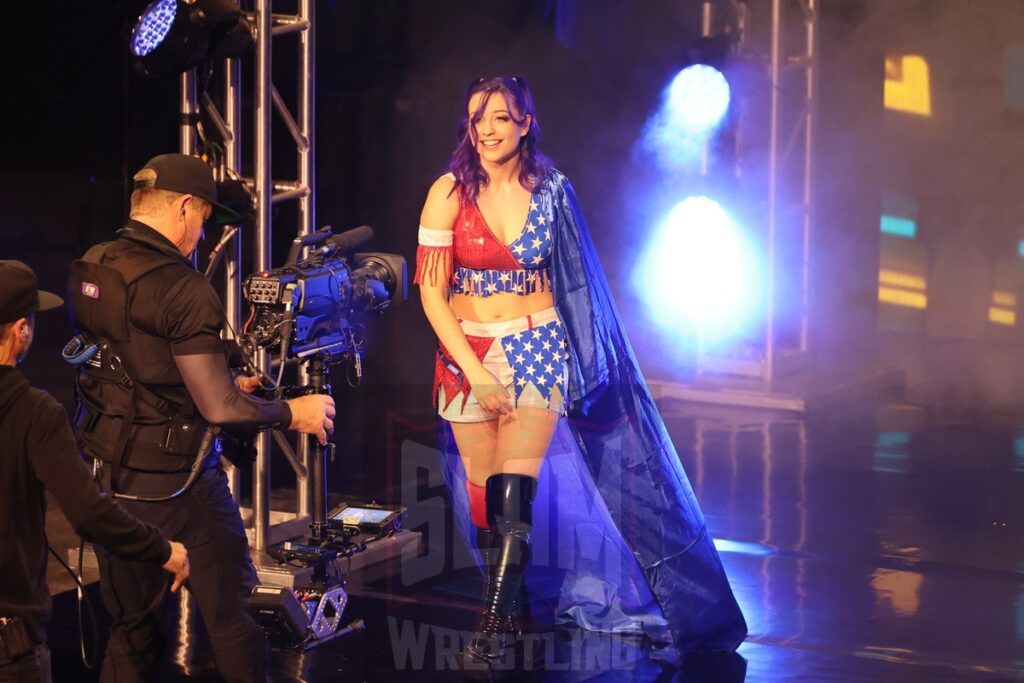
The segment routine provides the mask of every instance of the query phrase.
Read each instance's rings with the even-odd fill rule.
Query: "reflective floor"
[[[1024,680],[1024,430],[1011,420],[943,418],[911,405],[862,406],[831,411],[802,420],[720,409],[699,414],[691,406],[663,405],[666,421],[722,553],[723,560],[751,630],[737,656],[690,659],[678,670],[653,662],[643,643],[570,631],[546,631],[546,669],[529,678],[548,681],[784,681],[987,682]],[[455,561],[423,580],[392,576],[354,578],[344,620],[365,619],[366,629],[300,655],[274,652],[275,680],[429,681],[458,679],[448,668],[461,633],[472,628],[479,587],[474,570]],[[53,633],[57,680],[91,680],[78,665],[72,595],[59,595]],[[176,661],[189,663],[193,677],[214,680],[200,638]],[[535,605],[540,622],[551,619],[542,594]]]
[[[915,407],[892,405],[880,409],[818,416],[805,421],[738,421],[729,416],[672,420],[690,476],[724,554],[723,558],[750,625],[750,638],[739,651],[748,661],[747,680],[866,681],[1006,681],[1024,679],[1024,442],[1014,423],[938,419]]]

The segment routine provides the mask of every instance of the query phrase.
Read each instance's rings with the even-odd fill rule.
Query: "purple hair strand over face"
[[[546,178],[551,168],[550,161],[537,150],[540,128],[532,95],[524,79],[518,76],[481,78],[471,83],[466,90],[463,109],[467,113],[458,125],[458,143],[449,162],[448,169],[456,178],[456,185],[463,200],[469,202],[475,201],[481,189],[489,183],[489,177],[481,165],[473,133],[473,125],[481,119],[489,98],[496,93],[501,93],[510,107],[513,118],[520,126],[529,115],[531,122],[529,131],[521,138],[519,148],[521,166],[519,180],[522,186],[534,192]],[[483,93],[480,103],[472,114],[468,113],[470,99],[478,93]]]

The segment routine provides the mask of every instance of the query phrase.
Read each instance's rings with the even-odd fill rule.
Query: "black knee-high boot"
[[[477,527],[476,532],[477,547],[481,555],[483,570],[483,602],[487,602],[488,596],[492,593],[498,547],[500,536],[494,529]],[[531,615],[525,580],[520,583],[520,590],[512,597],[512,605],[509,616],[502,625],[502,631],[520,636],[530,627]]]
[[[476,527],[476,539],[481,558],[483,570],[483,600],[486,601],[487,597],[493,590],[494,571],[496,563],[498,534],[493,528],[482,528]]]
[[[502,659],[504,668],[514,646],[515,635],[510,627],[523,582],[524,573],[529,560],[529,538],[532,527],[532,505],[538,481],[530,476],[512,474],[498,474],[487,479],[487,521],[496,535],[494,574],[487,583],[487,590],[476,630],[463,654],[466,666],[487,666]]]

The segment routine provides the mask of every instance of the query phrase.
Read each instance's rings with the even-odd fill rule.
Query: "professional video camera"
[[[378,315],[391,306],[404,300],[407,292],[407,265],[402,255],[382,253],[354,253],[355,249],[370,239],[374,233],[369,226],[361,226],[337,235],[327,226],[313,233],[298,237],[293,241],[285,266],[251,275],[244,280],[243,292],[252,307],[239,339],[239,346],[243,357],[253,366],[254,351],[261,349],[278,352],[278,374],[271,387],[262,387],[285,397],[313,393],[329,393],[327,365],[348,360],[354,361],[357,380],[361,375],[361,340],[354,330],[369,315]],[[317,544],[327,541],[331,533],[326,517],[326,466],[323,447],[310,438],[313,483],[311,537]],[[309,384],[297,387],[280,386],[285,367],[289,361],[303,363]],[[299,262],[299,254],[307,248],[311,251]]]
[[[280,352],[281,361],[300,359],[316,354],[326,363],[338,362],[354,355],[358,361],[359,342],[353,328],[363,319],[372,315],[380,315],[392,305],[403,302],[407,295],[407,266],[403,256],[386,253],[352,253],[355,248],[369,240],[374,233],[369,226],[362,226],[333,236],[329,226],[293,241],[286,266],[254,274],[246,278],[242,292],[253,307],[241,333],[240,344],[247,357],[257,348]],[[311,247],[309,255],[302,262],[296,262],[303,247]]]
[[[310,392],[329,393],[327,365],[353,359],[357,377],[361,375],[360,349],[362,341],[355,330],[362,319],[379,314],[407,297],[407,265],[399,254],[353,252],[372,237],[374,231],[365,225],[334,236],[329,226],[293,241],[285,266],[247,276],[242,290],[252,309],[238,339],[242,355],[251,362],[257,349],[278,353],[279,372],[273,387],[287,396]],[[312,568],[310,583],[299,590],[260,585],[254,590],[250,607],[254,617],[277,641],[304,650],[363,627],[360,619],[344,629],[338,628],[347,597],[337,572],[330,569],[338,557],[349,557],[366,549],[366,543],[353,540],[354,532],[327,520],[326,467],[333,444],[323,447],[310,437],[311,522],[308,543],[287,541],[267,548],[268,554],[280,562]],[[289,361],[303,363],[309,384],[302,387],[280,387],[284,368]],[[305,260],[298,261],[302,249],[310,248]]]

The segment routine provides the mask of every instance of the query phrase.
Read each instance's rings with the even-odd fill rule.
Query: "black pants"
[[[13,661],[6,659],[0,654],[0,683],[51,683],[51,676],[50,653],[47,644],[39,644],[32,651]]]
[[[203,473],[189,492],[177,499],[163,503],[119,501],[133,515],[160,528],[166,537],[183,543],[188,550],[191,572],[187,585],[197,603],[211,641],[217,668],[223,678],[231,682],[267,681],[268,654],[265,635],[246,611],[250,593],[257,582],[239,509],[231,497],[224,472],[218,466]],[[100,678],[105,683],[154,681],[156,666],[161,662],[164,649],[164,623],[170,575],[157,566],[121,561],[97,548],[103,601],[114,620]],[[116,491],[147,495],[166,494],[178,488],[185,475],[146,474],[119,469]],[[104,471],[103,486],[109,488],[110,468]]]

